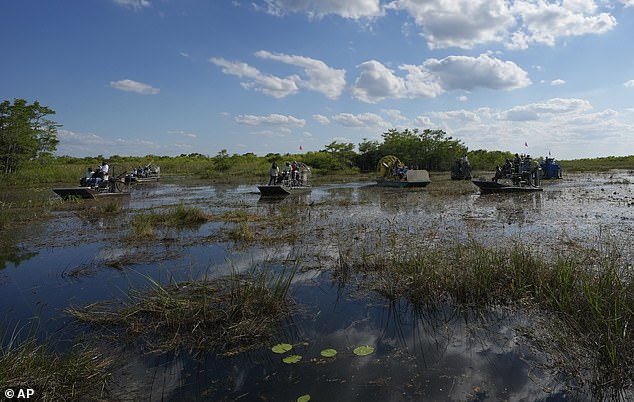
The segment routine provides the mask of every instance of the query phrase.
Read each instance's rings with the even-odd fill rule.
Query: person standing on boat
[[[278,167],[276,162],[274,160],[269,170],[269,174],[270,178],[268,185],[273,185],[277,184],[277,180],[279,173],[279,167]]]

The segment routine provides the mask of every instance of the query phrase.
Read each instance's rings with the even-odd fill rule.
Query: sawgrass
[[[615,240],[551,254],[537,252],[519,242],[506,247],[488,247],[474,242],[444,247],[422,247],[410,252],[378,253],[341,251],[339,264],[334,276],[349,280],[358,274],[363,276],[362,285],[390,299],[405,298],[414,306],[428,308],[448,302],[467,308],[475,308],[493,305],[508,305],[526,309],[543,311],[560,325],[558,332],[553,335],[562,353],[570,358],[570,362],[589,361],[594,369],[590,385],[594,394],[603,397],[618,397],[620,391],[632,386],[634,363],[634,276],[629,258],[633,250],[619,246]],[[578,355],[574,356],[567,352],[578,349]]]
[[[219,353],[232,354],[260,346],[265,343],[281,328],[281,319],[289,313],[292,303],[289,297],[289,289],[296,270],[274,274],[268,271],[255,270],[246,274],[233,274],[227,278],[209,280],[160,283],[147,277],[148,286],[144,289],[136,288],[130,289],[124,302],[116,300],[96,303],[81,307],[69,307],[66,312],[80,321],[96,327],[119,328],[124,330],[128,339],[140,339],[149,351],[159,353],[186,351],[193,353],[214,351]]]

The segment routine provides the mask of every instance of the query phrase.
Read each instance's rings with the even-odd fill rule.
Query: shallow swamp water
[[[29,226],[2,230],[2,258],[0,262],[0,310],[3,335],[36,320],[38,337],[62,352],[78,342],[95,341],[118,361],[110,382],[108,400],[294,401],[309,394],[311,401],[522,401],[592,400],[586,389],[558,366],[561,356],[553,356],[532,330],[543,319],[529,312],[495,305],[465,310],[447,303],[428,308],[410,305],[405,299],[386,297],[365,284],[363,274],[344,279],[339,273],[342,259],[447,244],[478,243],[495,246],[517,241],[546,254],[562,247],[595,244],[605,239],[626,245],[634,244],[634,174],[630,171],[571,174],[560,180],[544,182],[544,192],[481,195],[471,182],[449,180],[448,175],[435,175],[430,186],[420,189],[388,189],[365,182],[317,185],[311,193],[278,199],[261,199],[254,185],[211,185],[206,182],[166,178],[159,183],[135,185],[129,199],[121,201],[115,213],[103,213],[104,200],[63,203]],[[148,287],[148,280],[162,283],[218,278],[256,269],[285,270],[296,270],[289,293],[296,308],[266,345],[235,353],[149,352],[136,342],[119,338],[114,342],[64,313],[68,307],[126,298],[128,289]],[[157,228],[151,241],[129,241],[134,215],[163,211],[179,205],[195,207],[218,218],[236,213],[251,217],[241,223],[219,218],[196,226]],[[2,195],[2,203],[20,203],[33,197],[56,199],[51,190]],[[270,348],[277,343],[290,343],[301,361],[288,365]],[[362,357],[354,353],[356,347],[370,345],[373,352]],[[336,357],[322,357],[321,350],[336,349]]]

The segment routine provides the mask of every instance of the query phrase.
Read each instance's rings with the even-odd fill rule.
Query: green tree
[[[319,152],[326,152],[330,153],[337,162],[342,170],[343,169],[348,168],[352,166],[353,162],[352,162],[356,154],[354,150],[354,144],[350,143],[339,143],[336,140],[325,146],[325,150]]]
[[[55,113],[52,109],[41,105],[36,101],[30,105],[23,99],[14,99],[13,104],[7,100],[0,103],[0,167],[4,174],[16,173],[22,164],[30,160],[44,159],[51,156],[56,149],[58,143],[57,134],[57,129],[60,125],[46,117]]]

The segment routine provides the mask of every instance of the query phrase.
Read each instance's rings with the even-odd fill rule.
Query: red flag
[[[303,148],[300,144],[299,149],[300,151],[304,149]]]

